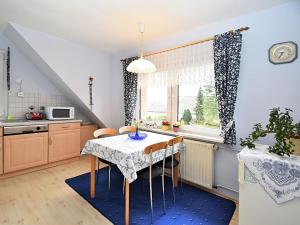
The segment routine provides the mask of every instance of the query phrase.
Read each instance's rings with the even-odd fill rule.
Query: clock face
[[[282,43],[279,43],[272,46],[269,50],[269,59],[271,63],[276,64],[288,63],[294,61],[297,57],[297,44],[293,42],[286,42]]]

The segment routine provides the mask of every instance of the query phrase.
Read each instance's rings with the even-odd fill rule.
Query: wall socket
[[[18,92],[17,95],[19,97],[24,97],[24,92]]]

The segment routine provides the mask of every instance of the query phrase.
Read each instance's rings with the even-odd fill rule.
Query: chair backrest
[[[97,138],[101,137],[102,136],[113,136],[117,134],[117,131],[115,129],[111,128],[102,128],[100,129],[99,129],[95,131],[94,132],[94,137]]]
[[[172,139],[168,141],[168,145],[171,146],[175,145],[175,144],[183,142],[183,137],[182,136],[178,136],[174,138],[172,138]]]
[[[152,153],[157,152],[155,151],[164,150],[162,149],[166,150],[164,152],[163,165],[165,165],[166,151],[167,153],[168,142],[158,142],[160,143],[156,143],[148,146],[144,149],[144,153],[150,156],[149,167],[150,172],[152,169],[153,160],[152,159]]]
[[[148,146],[144,149],[144,153],[146,154],[150,154],[156,151],[163,150],[161,149],[166,149],[168,146],[168,142],[158,142],[160,143],[156,143]]]
[[[124,126],[120,128],[119,129],[119,133],[122,134],[128,132],[136,132],[136,127],[132,126]]]

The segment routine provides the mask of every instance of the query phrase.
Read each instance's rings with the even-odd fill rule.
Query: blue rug
[[[179,187],[176,191],[176,201],[175,205],[173,204],[172,191],[172,180],[167,176],[165,180],[166,204],[166,215],[163,214],[163,206],[161,182],[161,178],[153,179],[154,225],[228,225],[235,210],[235,203],[231,201],[183,183],[183,193]],[[122,189],[123,183],[123,176],[117,168],[113,166],[111,176],[111,188],[109,192],[108,187],[108,169],[104,168],[100,170],[99,178],[99,182],[96,186],[96,196],[93,200],[89,196],[89,190],[90,174],[88,173],[72,178],[66,180],[66,183],[70,186],[96,209],[114,224],[119,225],[124,224],[124,198]],[[135,225],[149,225],[151,220],[148,183],[138,180],[130,184],[130,224]]]

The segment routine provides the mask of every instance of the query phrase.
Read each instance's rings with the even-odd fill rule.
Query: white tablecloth
[[[300,156],[293,156],[289,157],[287,156],[281,157],[275,154],[269,153],[267,149],[269,147],[265,145],[257,145],[255,150],[245,148],[238,154],[238,158],[244,162],[246,166],[254,177],[265,190],[274,200],[278,204],[294,199],[296,197],[300,197]]]
[[[100,158],[104,159],[117,165],[120,170],[130,183],[137,179],[137,171],[145,168],[149,166],[149,155],[144,154],[145,147],[158,142],[168,141],[174,137],[167,135],[158,134],[149,132],[144,132],[149,135],[143,140],[133,140],[129,138],[127,134],[103,138],[90,140],[87,142],[81,154],[92,154]],[[157,162],[163,160],[164,154],[164,150],[153,153],[153,162]],[[175,144],[174,153],[178,152],[179,147],[184,147]],[[171,156],[171,148],[168,148],[167,152],[167,156]]]

